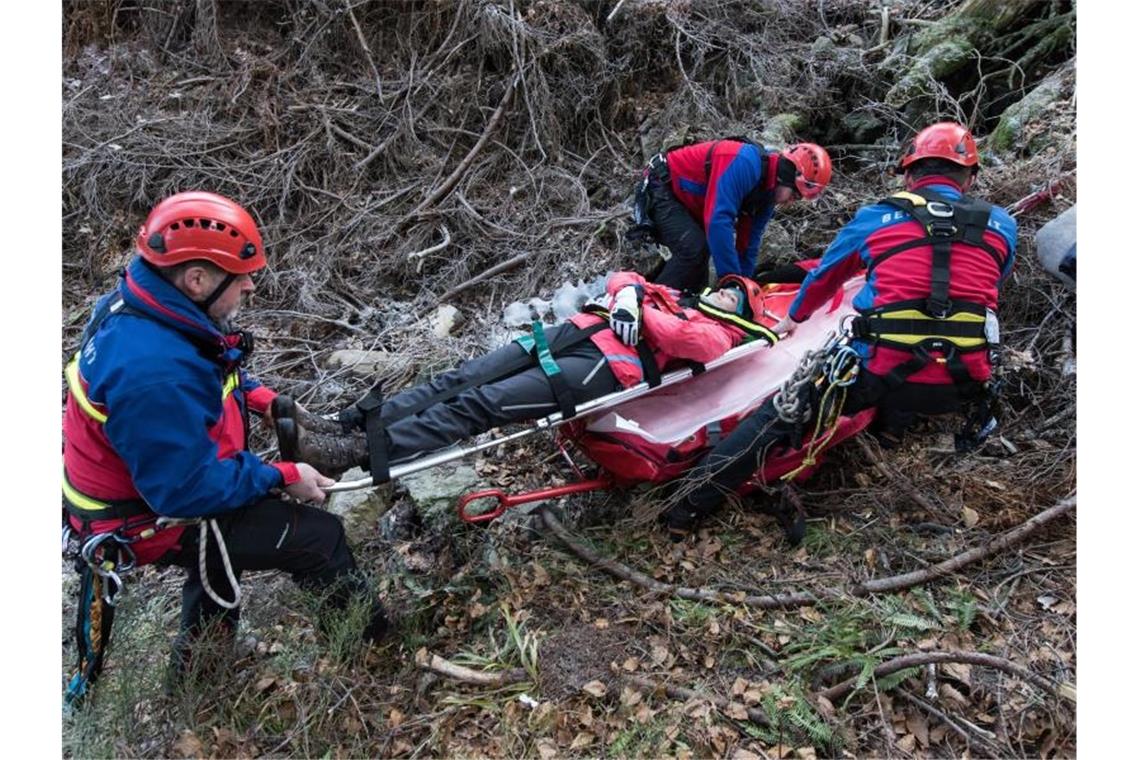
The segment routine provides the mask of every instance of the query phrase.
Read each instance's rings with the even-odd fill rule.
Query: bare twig
[[[497,107],[488,121],[480,138],[445,181],[398,224],[396,228],[401,228],[425,210],[435,205],[451,192],[494,133],[503,117],[517,87],[522,77],[522,73],[519,69],[511,79]]]
[[[995,668],[1019,677],[1052,695],[1056,693],[1053,685],[1046,679],[1011,661],[992,655],[977,652],[957,651],[931,651],[904,655],[882,663],[873,670],[874,678],[880,678],[908,668],[925,665],[929,663],[964,663]],[[831,701],[837,700],[856,688],[860,677],[855,676],[817,694]]]
[[[441,296],[439,301],[444,302],[474,285],[496,275],[513,269],[532,257],[530,253],[523,253],[515,256],[450,289]]]
[[[855,439],[875,468],[895,486],[902,489],[916,503],[929,513],[938,514],[946,511],[935,506],[932,502],[919,492],[915,486],[907,479],[901,475],[896,473],[883,462],[879,454],[870,445],[865,435],[858,435]]]
[[[922,584],[956,571],[967,565],[985,558],[1022,541],[1029,535],[1051,521],[1064,515],[1076,507],[1076,497],[1073,495],[1034,516],[1021,525],[995,538],[981,546],[958,555],[941,563],[922,570],[886,578],[862,582],[851,591],[858,596],[896,591]]]
[[[451,243],[451,236],[449,230],[445,225],[441,225],[440,230],[442,234],[443,240],[439,243],[430,247],[417,251],[412,252],[407,255],[408,260],[413,260],[444,249]]]
[[[623,680],[638,688],[651,692],[663,692],[671,698],[685,701],[695,699],[707,701],[715,705],[721,710],[725,710],[731,705],[728,700],[718,697],[701,693],[685,688],[661,683],[642,677],[631,675],[622,675]],[[761,725],[771,725],[771,720],[762,710],[750,707],[745,707],[749,720]]]
[[[478,671],[455,664],[435,654],[429,652],[425,649],[420,649],[415,656],[416,664],[421,669],[439,674],[451,679],[472,684],[497,687],[517,683],[522,683],[528,681],[530,677],[523,668],[518,668],[495,672]]]

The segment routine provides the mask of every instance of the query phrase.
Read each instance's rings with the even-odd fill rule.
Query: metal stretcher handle
[[[597,478],[561,486],[515,494],[509,494],[499,489],[487,489],[466,494],[459,499],[457,506],[458,517],[465,522],[475,524],[490,522],[502,515],[509,508],[537,501],[554,498],[576,493],[605,489],[614,485],[610,478]],[[467,509],[472,502],[484,499],[497,499],[497,506],[491,511],[475,514],[468,514]]]

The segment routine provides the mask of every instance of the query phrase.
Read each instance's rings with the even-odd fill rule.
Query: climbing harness
[[[903,251],[928,245],[932,250],[930,294],[928,298],[895,302],[864,310],[851,324],[852,337],[869,343],[909,351],[913,358],[896,366],[885,378],[889,387],[898,388],[913,374],[932,362],[944,365],[960,392],[975,384],[960,354],[995,349],[999,340],[997,315],[983,304],[949,298],[951,248],[953,243],[962,243],[980,249],[992,257],[1000,272],[1005,260],[998,250],[983,239],[993,205],[967,196],[951,201],[930,188],[899,192],[881,202],[908,214],[924,228],[926,235],[897,245],[876,256],[868,265],[868,276],[886,260]]]

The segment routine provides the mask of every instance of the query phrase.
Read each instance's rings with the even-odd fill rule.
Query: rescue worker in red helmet
[[[672,255],[653,280],[683,291],[698,292],[707,285],[710,255],[718,278],[733,274],[751,277],[756,272],[760,240],[776,206],[819,197],[831,179],[831,159],[824,149],[812,143],[797,143],[782,151],[765,148],[743,138],[729,138],[673,148],[651,158],[635,194],[633,227],[628,234],[632,241],[652,239],[668,248]]]
[[[974,412],[958,442],[966,450],[996,422],[990,403],[992,364],[999,338],[997,316],[999,288],[1013,269],[1017,236],[1016,222],[1005,210],[965,194],[973,183],[980,164],[974,137],[960,123],[940,122],[921,130],[903,151],[897,169],[904,176],[905,190],[858,210],[853,220],[841,229],[816,268],[808,273],[787,315],[773,330],[783,335],[827,303],[844,282],[866,269],[866,283],[852,303],[860,314],[851,325],[851,347],[858,353],[858,375],[847,391],[842,413],[849,414],[874,406],[887,435],[899,435],[914,414]],[[691,471],[676,493],[685,495],[665,515],[668,528],[682,533],[719,508],[726,494],[735,491],[757,468],[757,458],[773,446],[795,444],[796,426],[782,419],[771,399],[745,420]]]
[[[656,384],[662,372],[681,366],[711,361],[747,339],[777,340],[760,320],[764,314],[764,290],[747,278],[732,274],[700,296],[679,298],[677,292],[632,272],[617,272],[609,278],[602,308],[588,308],[564,324],[527,336],[384,400],[369,398],[341,412],[339,423],[281,408],[276,415],[281,449],[332,474],[356,465],[369,469],[376,483],[387,481],[387,465],[402,463],[499,426],[532,420],[561,411],[565,419],[575,415],[577,405],[641,383]],[[371,413],[378,428],[371,428],[366,417]]]
[[[248,450],[248,413],[265,415],[276,394],[242,369],[252,348],[251,335],[236,331],[231,322],[255,288],[252,275],[267,265],[263,242],[254,218],[233,200],[208,192],[181,192],[157,203],[138,232],[136,253],[115,289],[97,302],[74,359],[67,366],[68,389],[64,419],[64,504],[68,521],[82,542],[102,535],[139,565],[154,562],[184,566],[189,573],[183,587],[181,622],[172,665],[186,668],[191,644],[211,623],[234,632],[241,607],[225,608],[239,590],[226,575],[226,562],[237,580],[245,569],[288,571],[299,584],[325,594],[333,607],[344,607],[352,597],[367,594],[338,517],[302,502],[322,503],[331,480],[307,464],[284,461],[268,464]],[[215,521],[228,558],[223,558],[215,532],[208,535],[204,579],[199,566],[199,544],[206,532],[197,525],[167,525],[168,520]],[[382,606],[375,602],[365,636],[377,637],[388,627]]]

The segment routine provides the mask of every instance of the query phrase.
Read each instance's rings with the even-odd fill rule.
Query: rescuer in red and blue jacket
[[[789,313],[773,330],[782,335],[829,301],[846,280],[866,269],[866,283],[852,302],[859,314],[851,325],[851,345],[858,355],[858,372],[853,385],[847,388],[842,410],[845,415],[875,406],[888,434],[898,434],[913,414],[945,414],[977,405],[982,414],[978,422],[982,429],[996,424],[989,406],[993,356],[999,341],[997,317],[998,290],[1013,268],[1017,235],[1016,221],[1005,210],[966,195],[978,171],[978,152],[972,135],[961,125],[945,121],[923,129],[906,148],[897,168],[905,177],[905,190],[861,209],[838,234],[819,262],[807,275]],[[685,496],[666,513],[669,527],[686,531],[700,518],[718,509],[726,493],[736,490],[757,468],[757,458],[771,446],[792,442],[794,425],[781,419],[771,400],[751,415],[686,476]]]
[[[683,291],[698,292],[708,284],[708,262],[711,255],[718,279],[728,275],[751,277],[756,269],[760,239],[777,205],[817,198],[831,179],[831,162],[826,150],[812,143],[799,143],[780,153],[740,139],[722,139],[675,148],[652,158],[645,170],[635,198],[633,238],[650,236],[670,250],[671,256],[654,281]]]
[[[252,275],[267,264],[260,233],[251,215],[232,200],[207,192],[183,192],[163,200],[152,211],[138,233],[137,252],[115,290],[98,301],[77,353],[67,367],[68,390],[64,418],[64,504],[70,525],[83,542],[103,534],[130,551],[135,565],[158,561],[187,568],[176,667],[184,666],[189,644],[208,623],[219,619],[232,631],[239,608],[225,609],[203,585],[198,559],[199,529],[166,524],[167,519],[213,519],[218,524],[235,577],[248,568],[288,570],[300,584],[332,593],[332,600],[343,607],[352,594],[365,593],[338,517],[300,501],[322,502],[332,481],[308,465],[289,462],[266,463],[247,449],[248,413],[266,414],[275,393],[248,375],[241,365],[252,348],[252,336],[231,330],[230,322],[254,290]],[[231,595],[221,554],[212,538],[205,564],[210,589]],[[379,634],[386,624],[382,608],[375,606],[371,632]]]

